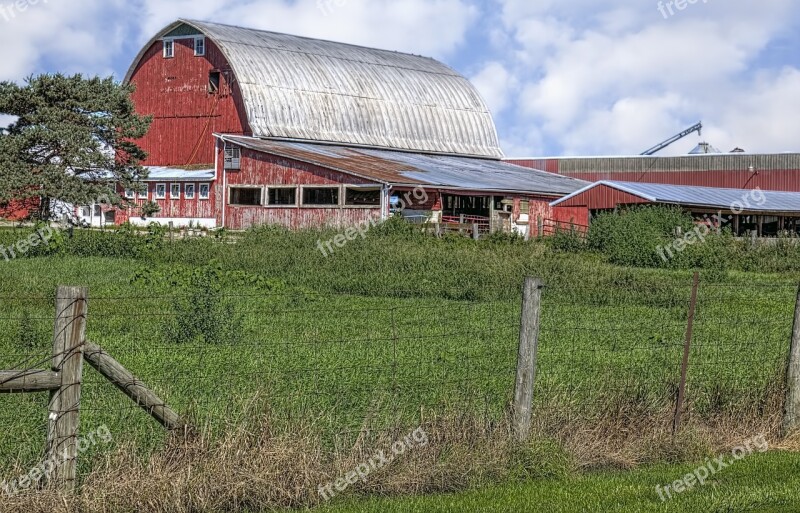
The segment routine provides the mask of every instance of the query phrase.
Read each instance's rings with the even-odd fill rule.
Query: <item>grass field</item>
[[[263,230],[247,234],[234,245],[193,239],[170,244],[157,236],[132,238],[114,233],[95,235],[80,232],[52,254],[0,263],[0,368],[45,361],[49,353],[55,286],[63,284],[90,286],[88,335],[154,388],[170,405],[218,438],[256,411],[270,418],[270,432],[289,433],[300,425],[318,442],[316,458],[344,465],[405,429],[423,425],[440,432],[438,458],[455,461],[450,470],[409,486],[414,491],[451,490],[514,476],[514,451],[482,464],[480,448],[466,433],[456,443],[452,425],[471,425],[471,435],[491,440],[504,434],[515,371],[522,279],[529,275],[544,278],[541,340],[534,410],[535,437],[557,448],[523,455],[525,476],[549,476],[550,461],[568,453],[570,475],[593,468],[702,457],[729,440],[762,430],[773,434],[780,416],[783,368],[788,347],[796,289],[794,275],[718,273],[702,278],[687,392],[689,404],[686,433],[677,446],[668,437],[688,314],[691,273],[615,268],[595,256],[558,253],[542,244],[499,241],[434,240],[403,232],[371,234],[325,259],[313,247],[325,234]],[[104,424],[111,429],[115,444],[81,456],[81,475],[87,476],[119,447],[131,447],[145,462],[166,440],[162,429],[89,369],[81,408],[84,430]],[[46,397],[41,394],[0,397],[0,426],[6,434],[0,447],[0,471],[10,475],[35,463],[43,447]],[[274,503],[308,504],[316,501],[313,485],[304,491],[295,485],[291,496]],[[405,491],[406,484],[381,483],[355,492]],[[17,237],[17,233],[0,231],[0,241]]]

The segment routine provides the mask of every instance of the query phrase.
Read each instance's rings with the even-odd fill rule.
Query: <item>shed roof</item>
[[[194,180],[201,181],[214,181],[216,173],[214,169],[187,170],[183,169],[164,167],[146,167],[149,173],[147,179],[143,180],[150,182],[162,180],[185,181],[190,181]]]
[[[559,196],[573,192],[585,186],[589,182],[492,160],[455,156],[420,154],[416,153],[307,143],[269,140],[243,136],[218,135],[223,140],[250,149],[331,169],[390,185],[423,185],[446,189],[495,192],[515,192],[536,195]]]
[[[502,157],[495,125],[487,106],[475,88],[467,79],[444,64],[431,58],[227,25],[191,20],[178,20],[161,30],[142,50],[131,65],[125,80],[129,81],[148,48],[165,36],[185,36],[193,30],[208,37],[218,46],[232,68],[242,95],[250,127],[254,136],[272,138],[339,143],[434,153],[466,155],[497,159]]]
[[[653,203],[665,203],[685,206],[704,207],[727,210],[736,210],[752,212],[800,212],[800,193],[777,191],[763,191],[759,189],[736,189],[690,186],[618,181],[601,181],[590,185],[552,203],[551,206],[556,206],[598,186],[607,186],[639,197]]]

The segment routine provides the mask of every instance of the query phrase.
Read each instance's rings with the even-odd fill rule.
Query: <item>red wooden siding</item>
[[[141,207],[148,201],[155,202],[162,210],[148,218],[153,220],[174,218],[189,219],[212,219],[217,217],[217,210],[216,206],[217,192],[213,181],[201,180],[199,181],[168,181],[148,183],[148,199],[139,198],[138,194],[135,200],[130,201],[135,205],[119,210],[116,217],[116,223],[121,224],[133,217],[141,217]],[[155,199],[156,183],[166,183],[166,199]],[[181,187],[180,199],[174,200],[170,198],[171,183],[179,183]],[[209,183],[209,199],[199,199],[199,187],[201,183]],[[195,184],[195,199],[185,199],[185,184]],[[123,195],[124,191],[119,189],[119,195]]]
[[[233,74],[227,61],[214,43],[206,37],[206,56],[194,56],[194,36],[175,41],[174,58],[164,58],[161,40],[151,46],[132,76],[131,81],[137,88],[132,97],[139,115],[153,115],[153,122],[147,135],[137,142],[150,155],[143,165],[156,166],[178,166],[213,163],[215,142],[212,134],[216,132],[234,134],[244,134],[248,132],[246,116],[238,86],[231,84]],[[221,71],[219,92],[214,95],[208,92],[209,74],[213,69]]]
[[[27,219],[30,215],[38,210],[39,206],[39,198],[30,198],[26,200],[16,201],[12,201],[4,204],[0,204],[0,219],[5,219],[13,221],[17,221]]]
[[[325,226],[346,227],[353,226],[362,221],[381,218],[381,207],[370,208],[358,207],[308,207],[231,206],[227,204],[227,196],[222,196],[222,180],[217,180],[217,194],[225,198],[225,226],[230,229],[239,230],[254,226],[271,224],[280,225],[293,229],[299,229]],[[229,170],[225,172],[228,191],[232,186],[321,185],[360,184],[380,184],[321,167],[246,149],[241,150],[240,170]],[[221,209],[219,209],[217,223],[222,226]],[[219,167],[223,166],[224,160],[220,154]],[[301,193],[298,188],[298,198]]]
[[[582,207],[589,210],[598,210],[613,209],[619,205],[650,203],[648,200],[604,185],[599,185],[569,199],[559,204],[556,208],[571,207]]]

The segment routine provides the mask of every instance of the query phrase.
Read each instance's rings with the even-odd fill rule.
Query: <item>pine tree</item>
[[[49,218],[51,199],[77,205],[95,203],[104,198],[117,205],[124,201],[116,192],[115,183],[125,188],[138,189],[140,180],[146,177],[146,171],[140,164],[147,154],[134,142],[146,134],[151,118],[137,115],[131,97],[133,85],[117,83],[113,78],[85,78],[81,75],[68,76],[56,74],[28,78],[24,86],[10,82],[0,82],[0,113],[18,118],[5,130],[0,132],[0,203],[37,197],[41,198],[39,214],[43,220]]]

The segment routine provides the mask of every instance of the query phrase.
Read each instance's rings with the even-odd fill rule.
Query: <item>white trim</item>
[[[233,184],[228,187],[226,198],[229,206],[236,207],[242,207],[246,208],[261,207],[265,205],[265,200],[266,200],[264,192],[265,187],[260,185],[238,184]],[[231,193],[233,189],[255,189],[260,191],[260,201],[257,205],[253,205],[233,204],[231,200]]]
[[[181,198],[181,192],[182,188],[180,182],[174,182],[170,183],[170,200],[180,200]],[[173,195],[174,189],[177,185],[178,193],[177,195]]]
[[[162,41],[162,57],[166,59],[173,58],[175,57],[175,38],[164,38]],[[167,51],[168,43],[171,50],[169,56]]]
[[[605,181],[605,180],[590,184],[587,186],[582,188],[577,191],[555,201],[550,203],[550,206],[557,206],[564,202],[599,186],[606,186],[634,195],[651,202],[657,202],[656,198],[645,194],[632,188],[623,186],[613,181]]]
[[[167,199],[167,183],[155,183],[154,199],[159,200],[163,200]],[[164,191],[163,195],[159,196],[159,187],[163,187]]]
[[[341,208],[343,199],[342,189],[342,185],[316,185],[311,184],[307,185],[300,185],[299,207],[318,208]],[[304,201],[304,193],[305,189],[324,189],[322,188],[333,189],[338,189],[338,202],[335,204],[306,204]]]
[[[383,191],[383,184],[378,184],[374,185],[368,184],[343,184],[342,199],[342,208],[367,209],[381,208],[382,204],[381,203],[380,195]],[[379,193],[379,200],[378,204],[370,205],[347,205],[347,193],[348,189],[362,189],[377,190]]]
[[[207,201],[210,200],[211,190],[211,184],[208,182],[199,182],[197,188],[197,196],[199,200]],[[206,196],[204,198],[202,192],[202,186],[206,186],[208,189]]]
[[[144,220],[139,216],[131,216],[129,220],[130,223],[136,226],[148,226],[149,224],[154,222],[165,226],[172,222],[175,228],[180,228],[187,227],[190,221],[193,225],[210,229],[217,228],[216,218],[169,218],[149,217]]]
[[[194,41],[193,45],[194,49],[194,55],[197,56],[205,56],[206,54],[206,39],[204,35],[199,35],[201,36],[194,36]],[[202,53],[198,53],[197,49],[198,43],[198,41],[202,41],[202,49],[203,49]]]
[[[186,182],[188,183],[184,183],[183,191],[184,195],[184,199],[191,200],[196,199],[197,195],[197,190],[196,183]],[[192,194],[193,195],[189,196],[187,190],[190,185],[192,188]]]
[[[265,188],[265,194],[263,206],[267,208],[298,208],[300,203],[300,189],[298,185],[267,185]],[[295,192],[295,200],[293,204],[272,204],[270,201],[270,191],[273,189],[293,189]]]

